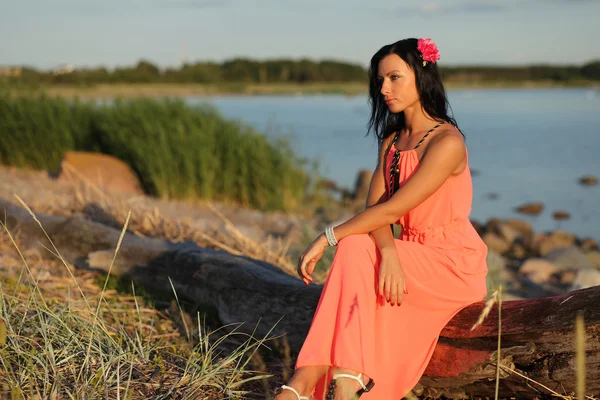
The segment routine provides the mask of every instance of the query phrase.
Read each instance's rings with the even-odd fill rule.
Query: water
[[[485,90],[457,90],[449,92],[449,98],[456,118],[467,139],[471,167],[476,173],[473,178],[474,198],[471,217],[483,222],[492,217],[508,218],[517,217],[530,221],[537,231],[564,229],[583,237],[589,236],[600,240],[600,185],[584,187],[577,180],[586,173],[600,176],[600,92],[593,89]],[[299,155],[319,159],[323,174],[345,187],[352,188],[357,171],[362,168],[373,169],[376,163],[376,146],[372,136],[365,137],[369,109],[366,96],[298,95],[299,96],[189,98],[190,103],[207,102],[212,104],[226,116],[242,120],[270,135],[282,135],[291,136],[294,148]],[[533,217],[524,216],[514,212],[514,207],[530,201],[542,201],[546,207],[540,215]],[[571,220],[556,222],[551,214],[558,209],[571,213]]]

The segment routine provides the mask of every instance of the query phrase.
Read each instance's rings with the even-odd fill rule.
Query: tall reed
[[[269,140],[263,134],[240,122],[227,120],[214,109],[205,105],[191,106],[178,99],[153,100],[149,99],[117,100],[101,104],[61,99],[34,94],[18,97],[0,93],[0,164],[57,171],[64,153],[70,150],[100,152],[114,156],[128,163],[138,175],[146,193],[169,199],[204,199],[232,201],[254,208],[292,210],[300,206],[310,193],[311,180],[306,161],[296,156],[286,140]]]

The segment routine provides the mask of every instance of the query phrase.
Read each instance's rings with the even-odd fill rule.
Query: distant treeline
[[[147,60],[140,60],[135,66],[117,68],[110,70],[103,68],[94,68],[80,69],[65,67],[44,71],[26,67],[0,68],[0,80],[30,85],[61,84],[89,85],[103,83],[189,83],[220,84],[237,82],[252,83],[312,83],[335,82],[364,82],[367,78],[366,67],[356,64],[331,60],[316,61],[308,60],[291,60],[287,59],[262,61],[238,58],[219,63],[213,62],[199,62],[192,64],[185,64],[178,68],[161,69]],[[445,80],[452,82],[534,81],[555,81],[559,82],[578,81],[600,81],[600,59],[583,65],[568,65],[564,66],[540,65],[506,67],[502,66],[442,66],[441,70]]]

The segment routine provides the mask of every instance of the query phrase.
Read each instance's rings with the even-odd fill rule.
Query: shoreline
[[[200,231],[218,238],[229,246],[225,249],[252,250],[254,246],[238,248],[234,236],[227,233],[226,225],[231,224],[252,243],[269,243],[265,248],[255,245],[260,254],[247,254],[283,267],[290,266],[289,261],[297,258],[315,236],[327,226],[350,217],[354,214],[350,206],[337,205],[323,213],[315,209],[301,212],[261,211],[234,204],[215,202],[197,202],[168,200],[146,195],[136,195],[110,191],[86,191],[87,182],[58,180],[49,176],[46,171],[0,166],[0,188],[2,192],[16,194],[35,211],[45,214],[66,216],[80,213],[86,218],[102,223],[111,222],[123,227],[125,215],[123,209],[132,209],[133,229],[146,236],[154,237],[172,234],[170,230],[142,224],[147,215],[152,215],[164,222],[155,226],[179,227],[177,238]],[[579,284],[600,281],[600,260],[599,239],[574,231],[560,228],[540,230],[523,215],[509,217],[491,216],[485,219],[469,218],[473,226],[488,248],[489,284],[504,283],[514,296],[525,298],[530,296],[558,294],[578,283],[576,277],[580,270],[587,270],[580,278]],[[324,279],[323,268],[331,261],[333,253],[327,252],[317,273]],[[274,256],[283,254],[281,245],[287,241],[286,257]],[[11,196],[0,196],[5,201],[17,203]],[[283,237],[283,242],[271,241],[270,237]],[[89,205],[103,203],[99,210]],[[522,266],[529,262],[534,264],[522,270]],[[594,277],[586,276],[593,270]],[[546,265],[538,266],[541,259]],[[547,261],[555,265],[548,267]]]
[[[354,96],[367,94],[367,84],[360,82],[349,82],[347,83],[274,84],[252,84],[236,83],[229,85],[207,84],[174,84],[170,83],[134,84],[101,84],[90,86],[56,85],[33,87],[5,87],[9,92],[17,93],[44,92],[51,96],[88,98],[177,97],[204,96],[247,96],[270,95],[309,95],[324,94]],[[446,82],[446,90],[483,90],[522,89],[526,90],[535,89],[569,89],[574,88],[596,90],[600,90],[600,82],[585,81],[562,84],[549,81],[530,81],[510,82],[506,81],[490,82]]]

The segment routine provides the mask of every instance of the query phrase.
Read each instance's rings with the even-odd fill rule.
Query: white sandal
[[[363,375],[364,374],[360,373],[356,376],[349,374],[339,373],[341,374],[334,374],[330,382],[326,396],[326,400],[334,400],[335,397],[336,381],[337,378],[349,378],[357,381],[361,385],[361,389],[356,393],[354,398],[358,398],[364,393],[368,392],[372,389],[374,385],[374,380],[370,379],[366,386],[362,379]]]
[[[310,400],[310,397],[308,396],[301,396],[297,390],[291,387],[286,385],[282,385],[281,388],[282,390],[286,390],[286,389],[291,391],[297,396],[297,400]]]

